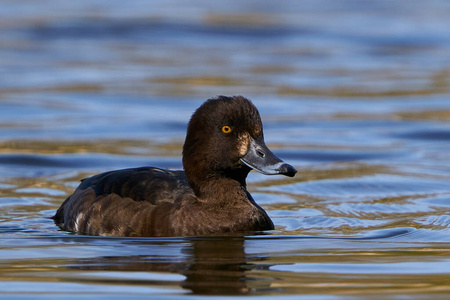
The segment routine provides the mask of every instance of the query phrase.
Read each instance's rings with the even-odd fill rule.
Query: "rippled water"
[[[291,298],[319,299],[379,297],[447,299],[450,293],[450,113],[450,5],[445,1],[237,1],[188,3],[184,1],[84,1],[5,1],[0,9],[0,298],[74,298],[80,295],[93,298],[137,297],[182,298],[200,295],[248,295],[273,299]],[[221,94],[240,94],[251,98],[262,114],[266,141],[275,153],[300,170],[295,178],[270,177],[251,172],[248,183],[255,200],[267,210],[277,229],[264,235],[227,238],[114,238],[79,236],[59,231],[49,218],[82,178],[106,170],[147,165],[181,169],[181,148],[189,115],[206,99]]]

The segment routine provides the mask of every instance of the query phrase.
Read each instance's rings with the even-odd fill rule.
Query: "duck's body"
[[[71,196],[66,199],[54,216],[55,223],[64,230],[80,234],[116,236],[184,236],[229,234],[270,230],[274,228],[272,221],[263,209],[256,204],[246,189],[246,177],[252,167],[266,174],[283,174],[292,177],[296,171],[292,166],[285,164],[270,152],[264,143],[259,113],[250,101],[242,97],[220,97],[204,103],[194,114],[189,123],[185,144],[183,148],[183,163],[185,171],[171,171],[150,167],[120,170],[103,173],[84,180]]]
[[[169,171],[151,167],[133,168],[103,173],[84,180],[73,194],[61,205],[54,218],[56,223],[64,230],[89,235],[124,236],[183,236],[225,234],[236,232],[270,230],[274,228],[272,222],[264,210],[257,205],[244,187],[237,185],[235,181],[231,181],[226,184],[222,181],[211,185],[216,197],[201,199],[196,197],[183,171]]]

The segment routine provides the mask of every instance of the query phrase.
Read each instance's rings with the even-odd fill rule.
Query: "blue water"
[[[154,297],[172,299],[203,296],[223,298],[248,295],[264,299],[326,299],[371,298],[447,299],[450,293],[450,19],[450,4],[445,1],[237,1],[188,3],[183,1],[84,1],[68,2],[48,1],[6,1],[0,8],[0,298],[93,298]],[[181,169],[181,151],[187,123],[194,110],[206,99],[219,95],[246,95],[259,109],[263,119],[266,142],[277,155],[300,170],[294,178],[267,176],[252,172],[247,180],[250,192],[271,217],[277,228],[263,235],[226,238],[113,238],[80,236],[60,231],[49,218],[84,177],[109,170],[147,165],[175,169]]]

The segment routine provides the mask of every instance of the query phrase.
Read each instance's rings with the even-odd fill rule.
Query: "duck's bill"
[[[249,148],[247,152],[244,156],[240,158],[240,162],[255,170],[263,174],[270,175],[282,174],[287,176],[292,177],[297,173],[296,169],[290,165],[284,162],[272,153],[263,141],[257,141],[252,138],[250,138]]]

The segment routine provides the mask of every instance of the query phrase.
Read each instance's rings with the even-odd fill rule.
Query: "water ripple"
[[[416,262],[380,263],[375,264],[367,263],[362,263],[351,265],[339,263],[331,264],[322,263],[318,264],[314,263],[302,264],[278,265],[270,267],[271,270],[276,271],[302,273],[308,273],[312,272],[317,273],[329,273],[352,274],[369,274],[373,275],[378,274],[400,274],[404,275],[409,274],[415,274],[419,273],[424,274],[450,274],[450,259],[441,259],[443,260],[432,262]]]
[[[181,168],[181,159],[170,157],[156,157],[128,156],[105,154],[97,154],[92,153],[88,154],[55,154],[51,155],[35,154],[0,154],[0,174],[10,177],[21,176],[38,176],[56,174],[62,170],[80,170],[84,169],[93,170],[93,169],[100,170],[124,168],[137,167],[149,165],[150,166],[158,166],[164,168]]]
[[[300,195],[304,194],[313,196],[339,198],[354,199],[374,199],[392,197],[422,195],[433,193],[445,193],[449,192],[449,184],[447,180],[424,178],[386,174],[377,174],[373,175],[353,178],[335,179],[329,179],[296,183],[284,185],[276,187],[263,187],[259,190],[290,193]]]

